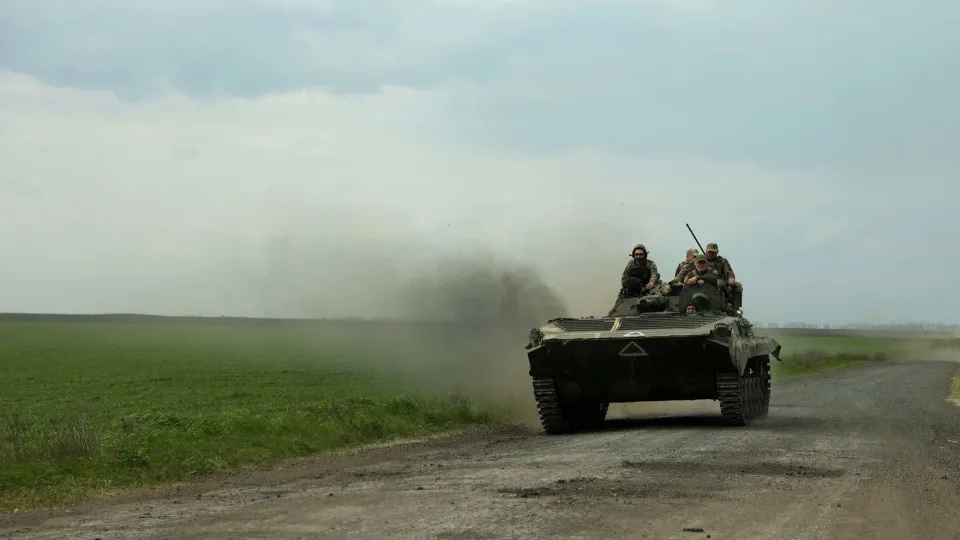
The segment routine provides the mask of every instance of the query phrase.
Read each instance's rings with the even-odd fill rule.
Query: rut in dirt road
[[[202,493],[185,491],[168,498],[83,506],[72,513],[8,515],[0,530],[8,537],[30,539],[89,538],[116,539],[139,538],[366,538],[467,539],[522,538],[780,539],[960,539],[960,410],[946,401],[951,377],[959,366],[944,362],[904,362],[872,366],[775,383],[769,417],[744,428],[720,426],[719,413],[639,420],[612,420],[599,432],[553,437],[509,431],[473,434],[405,449],[377,450],[278,473],[261,473],[258,486],[225,486]]]

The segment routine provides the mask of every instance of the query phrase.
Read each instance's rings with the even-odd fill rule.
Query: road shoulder
[[[406,459],[416,459],[421,456],[460,450],[485,444],[496,444],[529,437],[533,430],[519,423],[467,428],[429,437],[413,439],[401,439],[339,449],[311,457],[287,460],[272,467],[259,467],[209,476],[203,479],[121,491],[112,495],[90,498],[75,504],[37,508],[0,514],[0,538],[4,538],[13,530],[23,527],[33,527],[49,520],[92,514],[121,506],[166,501],[180,501],[192,498],[200,499],[204,494],[229,490],[241,490],[280,485],[335,474],[347,469]]]

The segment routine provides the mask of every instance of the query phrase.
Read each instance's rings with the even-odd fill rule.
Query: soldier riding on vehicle
[[[702,285],[706,282],[716,286],[720,286],[721,282],[721,277],[719,273],[715,268],[711,267],[705,255],[701,254],[696,256],[693,267],[679,277],[681,283],[685,285]]]
[[[674,278],[668,282],[668,294],[671,287],[682,287],[683,282],[681,278],[683,275],[694,267],[694,261],[699,251],[695,248],[691,248],[686,251],[685,259],[678,264],[674,274]]]
[[[625,267],[621,279],[621,285],[624,296],[641,296],[655,291],[660,281],[660,275],[656,263],[648,258],[648,252],[643,244],[637,244],[633,249],[631,254],[632,258]]]
[[[709,265],[717,271],[721,278],[726,284],[726,292],[731,295],[734,309],[738,309],[742,308],[742,298],[743,288],[741,283],[737,281],[734,273],[728,259],[719,255],[719,249],[717,243],[709,243],[706,247],[706,257]]]
[[[674,274],[675,274],[674,281],[680,281],[679,277],[685,273],[693,267],[695,259],[698,254],[698,250],[695,248],[689,248],[686,252],[685,259],[678,264]]]
[[[705,255],[701,254],[696,257],[693,269],[686,272],[681,278],[684,287],[701,287],[705,284],[709,284],[722,291],[724,283],[723,279],[718,270],[709,264],[709,260]],[[735,314],[737,308],[731,304],[727,304],[726,313]],[[705,306],[695,307],[692,305],[687,305],[687,312],[697,311]],[[695,299],[701,295],[693,295]]]

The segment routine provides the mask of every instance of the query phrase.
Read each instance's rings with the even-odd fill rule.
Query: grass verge
[[[950,401],[956,405],[960,407],[960,370],[954,376],[952,380],[952,386],[950,396]]]
[[[922,356],[926,353],[935,354],[940,349],[957,349],[960,345],[956,340],[925,338],[920,334],[903,337],[889,337],[879,333],[875,335],[846,335],[842,332],[838,332],[834,335],[812,335],[802,332],[792,332],[788,330],[763,329],[762,333],[775,338],[783,347],[783,362],[772,361],[772,378],[777,379],[808,375],[912,356]]]
[[[810,350],[791,355],[784,355],[782,363],[773,361],[771,367],[771,375],[773,380],[778,380],[793,377],[809,375],[858,366],[869,363],[889,360],[889,356],[884,353],[831,353],[815,350]]]
[[[393,439],[429,436],[470,426],[501,422],[502,411],[480,406],[455,393],[427,393],[413,389],[402,376],[370,358],[383,358],[387,353],[373,343],[364,348],[348,343],[357,336],[320,336],[315,332],[274,327],[250,328],[48,323],[0,323],[0,384],[4,390],[0,395],[0,511],[72,503],[86,498],[278,462],[330,450]]]

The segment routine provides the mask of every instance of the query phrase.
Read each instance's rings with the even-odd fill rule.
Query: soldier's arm
[[[723,269],[724,273],[727,277],[728,280],[736,280],[735,274],[730,263],[728,259],[724,258]]]
[[[645,283],[636,283],[640,281],[638,277],[632,276],[630,275],[633,267],[633,260],[627,263],[621,278],[621,286],[624,288],[633,288],[642,287],[646,285]]]
[[[645,286],[646,284],[640,282],[639,278],[635,277],[627,277],[621,281],[622,288],[627,289],[639,289]]]
[[[680,263],[677,267],[673,277],[672,281],[680,281],[682,274],[685,274],[684,263]]]
[[[703,280],[705,283],[709,283],[715,286],[720,287],[720,276],[714,272],[709,272],[698,277],[698,279]]]
[[[656,263],[651,260],[648,260],[648,263],[650,271],[651,272],[649,281],[655,283],[660,282],[660,275]]]

